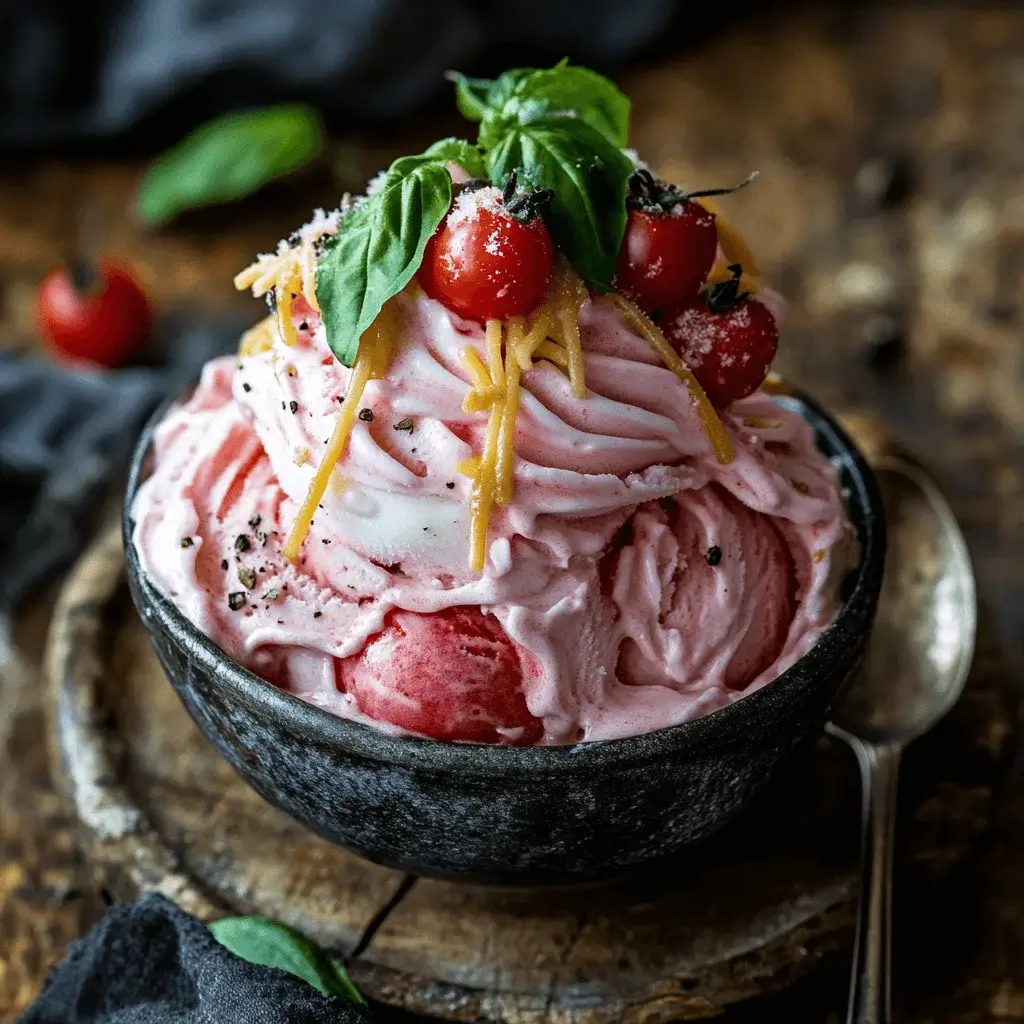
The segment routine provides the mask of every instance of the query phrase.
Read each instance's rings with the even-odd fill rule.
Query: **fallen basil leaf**
[[[338,233],[329,241],[316,271],[316,288],[330,348],[344,365],[353,366],[361,337],[379,313],[385,302],[404,288],[420,266],[426,244],[448,210],[451,200],[451,178],[444,164],[435,158],[423,163],[416,158],[403,158],[402,168],[391,167],[381,189],[366,199],[341,222]]]
[[[144,219],[155,224],[167,222],[184,210],[236,200],[255,192],[267,182],[306,165],[318,156],[323,146],[323,128],[318,113],[306,105],[283,105],[228,115],[202,125],[152,163],[147,170],[136,200],[137,210]]]
[[[515,169],[524,187],[550,189],[554,196],[543,217],[556,243],[585,279],[603,289],[609,289],[625,228],[627,212],[625,202],[627,179],[634,169],[632,162],[601,132],[582,119],[549,115],[513,127],[489,126],[487,117],[481,127],[481,136],[496,139],[489,153],[490,181],[500,184]]]
[[[279,969],[302,979],[326,996],[338,996],[365,1006],[366,1001],[351,982],[343,965],[329,957],[325,952],[293,929],[261,917],[226,918],[209,925],[210,931],[219,943],[240,958],[254,964]]]

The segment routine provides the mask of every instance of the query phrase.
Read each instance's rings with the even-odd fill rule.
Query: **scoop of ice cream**
[[[631,519],[629,537],[611,557],[612,597],[618,609],[623,640],[616,672],[624,682],[641,685],[662,684],[666,678],[685,688],[695,679],[732,689],[741,689],[767,669],[781,654],[794,613],[795,574],[788,548],[770,518],[756,514],[722,489],[714,485],[642,507]],[[632,596],[645,589],[656,598],[657,616]]]
[[[524,696],[522,654],[493,617],[476,608],[458,607],[431,614],[419,614],[397,609],[388,614],[383,631],[371,638],[360,653],[336,662],[339,687],[353,698],[359,710],[370,718],[438,739],[493,743],[504,742],[528,745],[537,742],[543,735],[543,724],[529,713]]]
[[[469,382],[458,353],[469,346],[485,357],[483,330],[422,295],[406,292],[397,299],[403,328],[388,375],[367,385],[349,445],[320,504],[296,566],[280,550],[329,437],[351,374],[329,351],[320,319],[299,297],[292,307],[298,342],[289,346],[279,337],[263,352],[210,364],[193,398],[170,413],[156,437],[156,469],[137,497],[135,541],[145,568],[169,595],[230,654],[322,708],[398,731],[416,731],[414,718],[457,734],[474,710],[504,742],[530,742],[532,721],[542,722],[544,744],[614,738],[672,725],[723,706],[775,678],[810,648],[835,611],[835,578],[847,563],[848,529],[832,466],[816,449],[810,425],[760,393],[734,404],[721,418],[737,457],[720,466],[686,389],[607,299],[589,299],[579,311],[588,394],[574,397],[564,373],[543,360],[524,373],[515,430],[514,499],[491,515],[485,570],[477,574],[468,567],[468,482],[456,466],[483,447],[487,416],[462,409]],[[444,621],[430,618],[454,608],[479,609],[502,630],[487,641],[495,657],[472,656],[452,626],[447,668],[413,667]],[[459,667],[466,709],[442,716],[443,683]],[[508,695],[509,650],[516,652],[524,704],[484,696],[489,687]],[[707,562],[712,545],[722,552],[717,566]]]

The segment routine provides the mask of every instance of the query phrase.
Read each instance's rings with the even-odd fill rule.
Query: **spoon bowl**
[[[878,615],[861,671],[839,707],[833,713],[829,731],[850,733],[873,743],[909,742],[931,729],[955,704],[963,690],[973,657],[977,620],[975,582],[966,543],[949,505],[926,471],[907,454],[889,451],[872,464],[882,493],[887,523],[888,545]]]

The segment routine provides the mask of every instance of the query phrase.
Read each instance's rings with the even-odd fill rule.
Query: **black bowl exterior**
[[[684,724],[627,739],[552,748],[492,747],[388,736],[365,724],[346,721],[282,692],[237,664],[181,614],[142,571],[132,541],[131,506],[152,441],[152,423],[139,442],[127,490],[123,523],[129,588],[162,666],[193,719],[222,755],[262,797],[319,835],[376,862],[421,875],[504,885],[541,885],[603,880],[634,874],[694,847],[726,825],[774,775],[796,746],[820,734],[830,706],[860,665],[877,604],[884,558],[884,524],[881,500],[871,470],[838,425],[806,398],[779,399],[802,414],[815,426],[821,448],[838,463],[849,512],[861,544],[861,560],[844,587],[845,604],[811,651],[774,682],[719,711]]]

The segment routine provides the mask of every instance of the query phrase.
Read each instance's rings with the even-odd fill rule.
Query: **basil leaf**
[[[435,160],[420,162],[414,157],[393,163],[381,189],[366,199],[340,223],[338,234],[329,241],[316,270],[316,289],[330,348],[344,365],[353,366],[361,335],[368,329],[386,301],[404,288],[421,264],[426,244],[446,213],[451,203],[451,178],[444,164]]]
[[[487,79],[473,78],[457,73],[453,73],[452,77],[455,83],[456,91],[456,105],[461,114],[469,120],[480,121],[490,108],[489,93],[491,87],[494,83]]]
[[[602,133],[619,148],[626,146],[630,111],[630,101],[610,80],[586,68],[569,65],[566,59],[549,69],[513,69],[492,80],[456,76],[456,98],[460,111],[469,119],[479,121],[491,114],[500,113],[515,120],[522,121],[542,115],[570,111]]]
[[[486,173],[486,167],[483,155],[479,147],[460,139],[452,138],[446,138],[433,144],[425,151],[425,155],[437,160],[456,163],[472,177],[483,177]]]
[[[240,958],[254,964],[279,969],[300,978],[326,996],[337,996],[366,1006],[366,1001],[351,982],[343,965],[329,957],[325,952],[293,929],[261,917],[227,918],[210,924],[210,931],[219,943]]]
[[[406,176],[415,168],[428,163],[455,163],[462,167],[471,177],[483,177],[487,173],[484,158],[479,147],[466,141],[452,137],[440,140],[434,143],[422,154],[400,158],[393,163],[387,172],[387,178]]]
[[[634,169],[632,162],[601,132],[580,118],[549,115],[510,128],[502,122],[500,137],[497,125],[492,129],[496,141],[488,156],[491,181],[502,184],[515,169],[523,186],[550,189],[554,194],[544,218],[555,241],[585,279],[603,289],[609,288],[625,227],[627,214],[625,202],[627,179]],[[485,120],[480,136],[492,133]]]
[[[136,200],[137,211],[147,221],[154,224],[167,222],[184,210],[236,200],[253,193],[269,181],[302,167],[317,157],[323,146],[323,127],[317,112],[306,105],[284,105],[223,116],[199,127],[148,167]]]
[[[543,101],[551,111],[571,110],[603,134],[618,148],[626,147],[631,102],[610,80],[586,68],[569,65],[564,61],[550,69],[534,71],[517,85],[513,95],[520,100]]]

